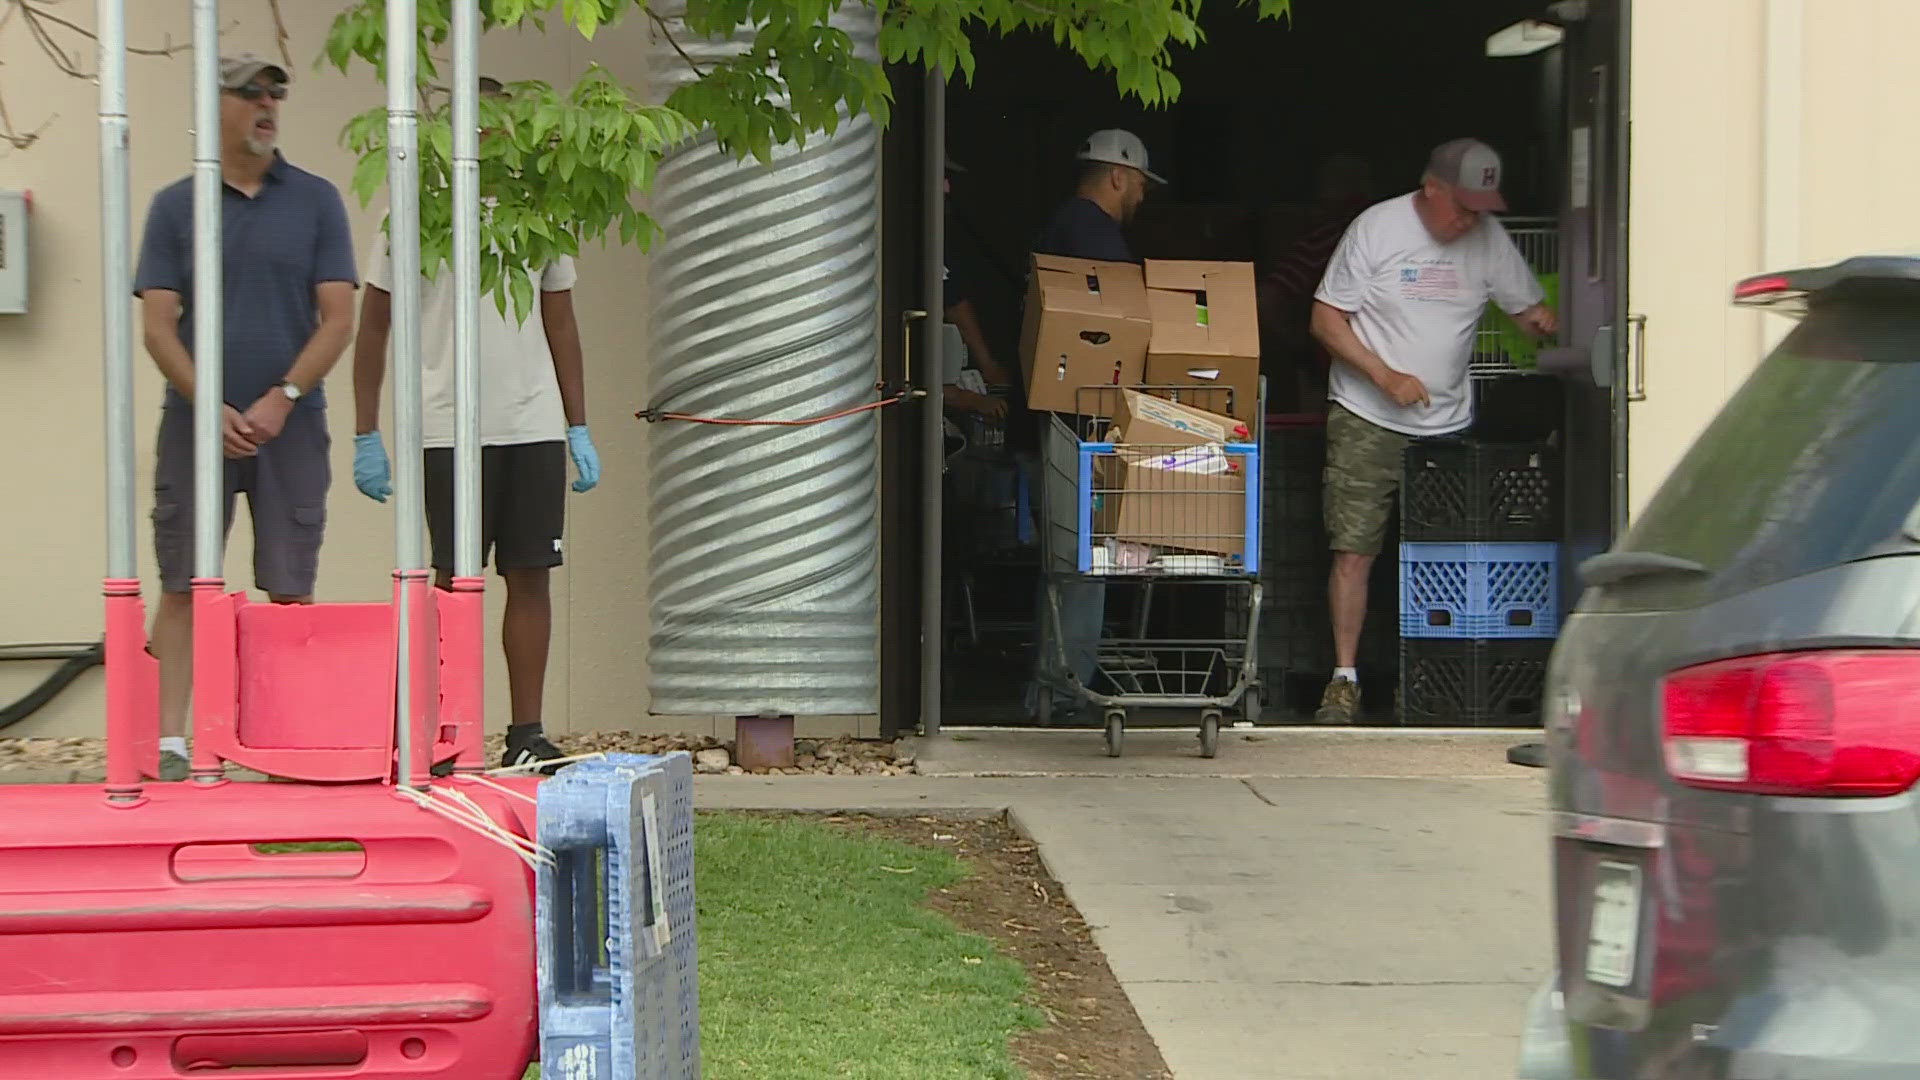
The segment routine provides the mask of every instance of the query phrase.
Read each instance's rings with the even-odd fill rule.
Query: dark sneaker
[[[536,731],[526,735],[509,734],[502,762],[502,768],[525,767],[566,757],[565,753],[549,741],[543,732]],[[546,775],[552,775],[559,770],[558,764],[531,770]]]
[[[187,780],[191,773],[191,764],[188,757],[169,751],[160,751],[157,773],[159,780],[165,782],[178,782]]]
[[[1324,725],[1353,725],[1359,711],[1360,693],[1358,684],[1343,677],[1332,680],[1325,689],[1321,705],[1315,715],[1315,722]]]

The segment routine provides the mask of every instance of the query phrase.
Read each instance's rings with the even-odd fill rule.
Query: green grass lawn
[[[1025,972],[979,936],[964,933],[922,905],[931,891],[964,877],[964,866],[949,853],[849,835],[823,823],[704,812],[695,826],[703,1080],[823,1078],[1013,1080],[1023,1075],[1008,1052],[1009,1037],[1042,1021],[1027,1001]]]

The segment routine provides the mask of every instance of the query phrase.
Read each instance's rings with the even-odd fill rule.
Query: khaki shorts
[[[1413,442],[1412,437],[1385,429],[1366,421],[1338,403],[1331,403],[1327,424],[1327,452],[1323,480],[1323,512],[1331,550],[1372,556],[1379,554],[1401,480],[1404,450]]]

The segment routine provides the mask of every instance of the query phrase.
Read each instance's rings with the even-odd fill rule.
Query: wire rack
[[[1535,275],[1557,274],[1559,269],[1559,222],[1554,216],[1510,216],[1499,218]],[[1499,324],[1490,308],[1483,316],[1475,335],[1469,366],[1470,377],[1480,379],[1522,373],[1501,348]]]

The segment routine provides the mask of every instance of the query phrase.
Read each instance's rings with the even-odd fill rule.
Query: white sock
[[[1334,672],[1333,676],[1336,681],[1343,679],[1357,684],[1357,672],[1355,668],[1348,667],[1346,668],[1337,668]]]
[[[176,736],[170,737],[163,736],[159,740],[159,748],[162,753],[172,752],[186,758],[189,754],[185,737]]]

